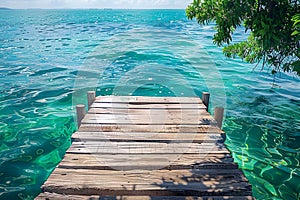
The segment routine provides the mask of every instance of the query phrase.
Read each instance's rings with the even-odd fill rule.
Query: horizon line
[[[100,8],[66,8],[68,7],[64,8],[14,8],[4,7],[0,7],[0,11],[1,9],[6,10],[4,9],[11,10],[63,10],[67,9],[74,10],[184,10],[187,8],[112,8],[108,7]]]

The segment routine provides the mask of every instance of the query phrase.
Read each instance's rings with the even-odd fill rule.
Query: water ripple
[[[300,80],[292,74],[282,74],[275,78],[265,71],[253,71],[253,66],[240,61],[224,58],[221,49],[214,46],[210,40],[215,31],[212,25],[198,26],[195,22],[186,20],[184,11],[176,10],[155,11],[147,10],[140,11],[120,10],[111,11],[95,10],[84,11],[80,10],[13,10],[7,15],[0,12],[0,137],[0,199],[32,199],[40,192],[39,188],[60,160],[70,144],[70,136],[75,130],[73,114],[74,95],[80,103],[86,103],[86,90],[96,89],[98,95],[194,96],[200,96],[203,91],[214,92],[212,104],[219,100],[220,91],[226,92],[226,117],[224,128],[227,134],[226,144],[233,154],[235,160],[243,170],[253,186],[253,193],[257,199],[298,199],[300,191],[299,183],[300,179]],[[245,38],[244,30],[239,28],[234,40],[239,41]],[[216,78],[216,74],[222,77],[222,85]]]

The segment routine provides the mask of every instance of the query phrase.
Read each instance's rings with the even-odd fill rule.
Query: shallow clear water
[[[62,157],[70,144],[70,136],[75,130],[73,105],[81,102],[86,103],[86,90],[96,90],[98,95],[190,96],[201,95],[202,91],[209,91],[212,95],[212,106],[226,106],[226,116],[224,128],[227,134],[226,143],[253,186],[253,193],[257,199],[299,199],[300,190],[300,79],[290,74],[282,74],[275,78],[267,72],[253,71],[253,66],[238,60],[225,59],[222,50],[214,46],[211,41],[214,31],[212,26],[199,26],[195,22],[186,20],[184,10],[12,10],[0,12],[0,199],[31,199],[40,192],[39,188]],[[235,36],[236,42],[246,37],[241,28]]]

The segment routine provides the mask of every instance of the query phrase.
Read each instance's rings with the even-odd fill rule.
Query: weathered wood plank
[[[63,163],[58,166],[58,168],[71,169],[80,169],[101,170],[118,170],[122,171],[141,170],[155,170],[166,169],[170,170],[185,169],[213,169],[217,170],[232,169],[237,169],[237,165],[233,163],[229,162],[230,163],[219,163],[221,164],[212,163],[194,164],[190,163],[189,165],[177,164],[161,163],[157,163],[153,162],[149,164],[150,163],[142,162],[137,162],[133,164],[128,162],[124,163],[115,163],[117,162],[110,163],[106,162],[105,164],[101,165],[100,164],[96,165],[67,165]]]
[[[120,120],[129,119],[145,119],[150,120],[154,117],[159,117],[159,120],[169,119],[173,119],[190,120],[197,121],[205,119],[208,119],[213,120],[213,117],[207,113],[199,115],[185,115],[184,113],[176,112],[178,113],[169,112],[165,113],[161,112],[155,112],[155,115],[152,115],[151,110],[149,113],[145,113],[145,111],[143,116],[142,114],[128,113],[127,115],[111,114],[99,114],[91,113],[89,112],[85,117],[85,118],[92,119],[99,119],[97,120],[108,119]]]
[[[197,154],[205,155],[209,153],[214,154],[226,154],[230,151],[223,149],[225,150],[210,150],[204,149],[200,150],[194,149],[191,150],[187,149],[180,149],[176,150],[172,149],[167,149],[159,150],[161,149],[153,150],[155,149],[145,151],[145,150],[140,149],[136,150],[132,150],[126,149],[125,150],[121,149],[112,149],[110,152],[109,149],[92,148],[86,149],[88,148],[82,148],[70,147],[67,151],[67,153],[80,154],[111,154],[109,155],[119,154],[163,154],[161,153],[168,154],[177,154],[175,155],[182,154],[194,154],[199,153]]]
[[[88,141],[84,143],[82,142],[73,142],[72,146],[66,151],[69,153],[84,153],[107,154],[130,154],[128,153],[137,154],[161,154],[165,153],[180,154],[192,154],[199,153],[197,154],[217,153],[215,152],[222,153],[229,153],[229,152],[224,144],[206,143],[200,143],[202,144],[194,143],[157,143],[151,142],[153,143],[137,142],[104,142],[98,141],[94,142],[92,141]]]
[[[133,125],[131,126],[138,125],[161,125],[159,126],[166,125],[207,125],[211,124],[212,121],[204,119],[205,120],[197,121],[189,121],[177,120],[173,120],[161,121],[163,120],[157,121],[158,120],[152,121],[147,121],[142,119],[130,120],[131,119],[125,120],[110,120],[102,119],[104,120],[96,119],[84,119],[82,122],[82,124],[93,124],[98,125],[96,124],[106,125],[104,124],[111,125],[119,124],[122,125]]]
[[[142,116],[146,115],[150,115],[152,116],[164,114],[166,113],[170,115],[174,115],[191,116],[207,115],[208,113],[204,108],[198,109],[167,109],[163,110],[155,109],[135,109],[117,108],[119,109],[111,108],[91,108],[88,112],[88,113],[105,114],[110,114],[129,115],[142,115]]]
[[[107,114],[106,115],[100,114],[92,114],[88,113],[81,122],[83,124],[143,124],[148,125],[146,124],[173,125],[179,125],[183,124],[196,125],[204,124],[207,125],[212,124],[216,124],[216,121],[209,115],[193,116],[187,117],[189,116],[174,116],[166,114],[166,115],[163,114],[154,116],[150,115],[138,116],[140,115],[117,115],[111,114],[113,115]]]
[[[121,170],[146,169],[167,169],[171,170],[176,169],[208,169],[206,168],[215,169],[236,169],[238,165],[232,163],[232,159],[229,155],[225,156],[225,155],[220,156],[220,154],[216,155],[207,155],[202,157],[198,154],[194,155],[183,155],[175,156],[171,154],[157,155],[148,155],[138,154],[134,156],[130,154],[122,156],[118,155],[108,155],[110,156],[99,154],[96,155],[92,154],[69,154],[67,153],[62,161],[58,167],[64,168],[79,169],[91,169],[106,170],[110,169]]]
[[[125,109],[152,109],[150,110],[158,109],[162,110],[171,109],[178,109],[182,110],[187,109],[205,109],[206,107],[202,104],[195,103],[185,104],[169,104],[149,103],[139,103],[141,104],[135,103],[127,103],[129,104],[123,103],[114,103],[96,102],[91,105],[91,108],[104,108]]]
[[[81,141],[108,141],[123,142],[128,141],[139,142],[137,141],[144,142],[163,142],[168,143],[166,142],[179,143],[212,143],[221,142],[225,139],[218,133],[201,134],[199,133],[155,133],[133,132],[126,132],[128,133],[120,132],[75,132],[72,136],[72,141],[76,142]]]
[[[201,104],[202,102],[200,98],[198,97],[159,97],[141,96],[99,96],[98,98],[97,96],[95,102],[106,102],[123,103],[127,103],[131,102],[138,103],[157,103],[161,104],[168,103],[190,103],[192,104],[197,103]]]
[[[193,196],[105,196],[93,195],[89,196],[83,195],[66,195],[62,194],[52,193],[44,192],[46,193],[42,193],[35,199],[38,200],[226,200],[230,199],[235,200],[250,200],[254,199],[250,196],[205,196],[201,197]]]
[[[215,126],[207,125],[154,125],[131,125],[113,124],[109,125],[101,124],[82,124],[79,129],[78,131],[81,132],[134,132],[169,132],[178,133],[178,132],[182,133],[186,132],[187,133],[212,133],[210,132],[219,133],[224,133],[224,132]]]
[[[208,193],[211,195],[232,195],[237,193],[240,195],[249,195],[249,187],[251,188],[250,184],[244,180],[243,174],[237,170],[228,169],[223,171],[213,169],[189,170],[137,170],[127,171],[105,170],[67,169],[57,168],[52,174],[43,187],[43,191],[48,192],[79,195],[91,195],[95,194],[102,195],[182,195],[204,195]]]
[[[223,150],[227,149],[226,148],[225,144],[219,143],[218,144],[214,143],[180,143],[172,142],[168,143],[156,142],[143,142],[127,141],[123,142],[107,141],[80,141],[78,142],[74,142],[73,141],[72,146],[76,148],[113,148],[136,149],[134,148],[141,149],[145,149],[143,150],[150,149],[148,150],[155,149],[153,150],[160,149],[188,149],[195,149],[199,150],[204,149]]]
[[[127,161],[146,160],[154,160],[154,159],[158,162],[164,162],[166,161],[172,163],[188,163],[192,162],[198,164],[198,163],[209,162],[219,163],[224,162],[232,162],[233,160],[230,154],[219,154],[209,153],[203,156],[204,155],[196,154],[183,154],[179,155],[165,154],[160,155],[150,154],[127,154],[123,155],[117,154],[116,155],[104,154],[97,155],[91,154],[73,154],[67,153],[62,161],[62,162],[66,161],[71,162],[73,161],[75,165],[77,162],[83,162],[84,164],[88,164],[91,160],[91,164],[93,164],[95,160],[96,159],[97,159],[96,163],[97,162],[101,159],[109,161],[123,162]]]

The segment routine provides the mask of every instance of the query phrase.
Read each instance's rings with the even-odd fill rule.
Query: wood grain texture
[[[122,142],[128,141],[139,142],[137,141],[144,142],[154,142],[171,143],[169,142],[176,143],[215,143],[224,141],[224,138],[218,133],[201,134],[199,133],[156,133],[134,132],[79,132],[75,132],[72,136],[72,141],[111,141],[111,142],[115,141]]]
[[[66,151],[69,153],[81,153],[104,154],[130,154],[128,153],[135,154],[165,154],[163,153],[172,154],[201,154],[205,155],[209,153],[221,153],[225,154],[229,152],[224,144],[204,143],[199,144],[197,143],[163,143],[153,142],[149,143],[143,142],[112,142],[89,141],[85,142],[73,142],[72,146]]]
[[[196,109],[205,109],[206,107],[202,104],[194,103],[193,105],[192,103],[188,104],[173,104],[175,103],[170,104],[148,103],[127,103],[129,104],[123,103],[116,103],[96,102],[91,105],[91,108],[105,108],[124,109],[150,109],[154,110],[157,109],[161,110],[172,109],[176,109],[180,110],[189,109],[191,110]]]
[[[104,195],[149,195],[153,194],[168,195],[179,195],[179,196],[191,194],[204,195],[208,193],[212,195],[218,194],[227,195],[237,193],[245,195],[249,195],[249,189],[252,186],[244,179],[243,175],[240,171],[233,169],[220,170],[212,169],[195,169],[187,170],[183,169],[177,170],[136,170],[128,171],[106,170],[69,169],[56,168],[49,179],[46,182],[47,186],[42,189],[47,192],[54,192],[64,194],[91,195],[95,194]]]
[[[195,117],[203,115],[209,115],[209,114],[204,108],[196,109],[150,109],[152,108],[144,109],[138,109],[130,108],[132,109],[121,108],[108,107],[104,108],[92,108],[88,111],[89,113],[100,114],[113,114],[118,115],[116,114],[123,115],[139,115],[143,116],[152,115],[152,116],[164,114],[166,115],[166,113],[170,115],[189,116],[193,116]]]
[[[136,115],[130,114],[126,115],[106,114],[92,114],[90,113],[86,115],[82,121],[83,124],[129,124],[136,125],[134,124],[149,125],[155,124],[162,125],[178,125],[182,124],[193,125],[199,125],[203,124],[208,125],[212,123],[216,124],[216,122],[210,115],[192,116],[185,116],[180,114],[180,113],[176,115],[172,115],[168,113],[162,113],[159,115]]]
[[[35,199],[38,200],[230,200],[228,199],[237,200],[251,200],[254,199],[250,196],[205,196],[201,197],[193,196],[105,196],[93,195],[89,196],[83,195],[66,195],[44,192],[46,193],[42,193]]]
[[[162,155],[152,154],[138,154],[134,155],[130,154],[126,155],[120,155],[120,154],[112,156],[113,155],[97,154],[87,154],[89,155],[81,154],[75,154],[67,153],[62,161],[58,167],[62,168],[79,169],[120,170],[149,169],[189,169],[232,169],[236,169],[237,165],[232,162],[232,157],[228,154],[208,154],[204,156],[197,154],[186,154],[180,155],[166,154]]]
[[[149,133],[157,132],[161,133],[159,132],[186,133],[209,133],[213,132],[218,133],[225,133],[213,125],[158,125],[154,124],[150,125],[140,125],[134,124],[136,125],[113,124],[107,125],[109,124],[82,124],[79,129],[78,131],[81,132],[135,132],[151,132]]]
[[[96,97],[95,102],[91,104],[90,109],[83,119],[78,131],[72,135],[72,144],[62,160],[42,187],[42,192],[36,199],[54,200],[61,199],[133,199],[152,199],[178,200],[183,199],[252,199],[251,187],[244,175],[238,168],[225,145],[224,132],[217,127],[216,122],[209,114],[199,98],[195,97],[177,97],[105,96],[103,97]]]
[[[156,103],[160,104],[169,103],[177,103],[181,104],[185,103],[189,103],[193,104],[197,103],[201,104],[203,102],[198,98],[200,97],[157,97],[139,96],[99,96],[98,98],[97,96],[95,102],[106,102],[123,103],[127,103],[127,104],[131,102],[132,103]]]

